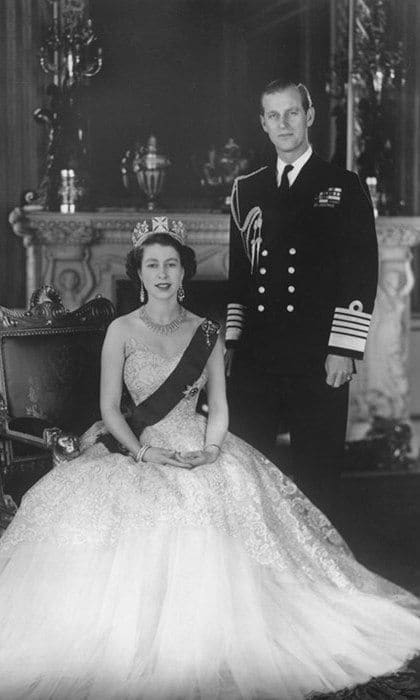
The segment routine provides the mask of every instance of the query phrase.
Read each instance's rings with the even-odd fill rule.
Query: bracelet
[[[140,448],[134,457],[135,462],[143,462],[144,460],[144,456],[146,452],[150,447],[151,446],[147,444],[143,444]]]
[[[219,455],[221,452],[221,447],[219,445],[215,444],[207,444],[209,445],[205,445],[205,450],[210,447],[214,447],[217,448]]]

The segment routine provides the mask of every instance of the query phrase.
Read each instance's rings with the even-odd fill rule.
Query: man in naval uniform
[[[314,154],[308,140],[308,130],[314,121],[315,113],[308,90],[302,85],[274,81],[267,86],[261,96],[261,125],[276,149],[277,158],[274,162],[236,180],[233,186],[230,246],[229,298],[226,329],[226,355],[232,430],[276,462],[275,438],[279,430],[290,432],[293,475],[298,485],[314,503],[332,517],[344,447],[348,405],[349,382],[355,369],[355,361],[363,357],[377,286],[377,243],[372,206],[356,174],[329,164]]]

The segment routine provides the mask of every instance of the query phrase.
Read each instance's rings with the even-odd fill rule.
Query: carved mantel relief
[[[372,416],[376,415],[394,419],[398,421],[408,422],[410,413],[410,395],[408,379],[408,351],[410,327],[410,293],[415,283],[411,265],[413,247],[420,244],[420,218],[402,217],[377,219],[377,228],[379,247],[379,281],[376,301],[366,348],[365,362],[358,364],[358,372],[351,385],[350,402],[349,439],[356,439],[363,437],[369,427]]]

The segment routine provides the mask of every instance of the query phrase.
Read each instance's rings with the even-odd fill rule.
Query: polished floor
[[[350,546],[357,559],[370,569],[402,586],[420,596],[420,471],[411,473],[348,475],[342,476],[337,520],[335,524]],[[398,690],[395,695],[380,689],[356,690],[353,695],[349,695],[348,700],[380,700],[384,698],[393,698],[397,700],[420,698],[420,656],[410,664],[413,686],[410,691]]]

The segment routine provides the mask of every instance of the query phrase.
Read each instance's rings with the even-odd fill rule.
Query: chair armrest
[[[63,431],[59,428],[56,427],[52,428],[48,428],[43,431],[43,442],[45,447],[52,450],[53,456],[54,467],[64,462],[68,462],[76,458],[80,455],[80,441],[79,437],[71,433]]]
[[[63,430],[57,427],[45,427],[47,422],[37,419],[23,417],[22,419],[16,419],[12,421],[13,429],[9,425],[3,436],[12,441],[13,440],[39,448],[49,450],[53,453],[54,465],[59,462],[72,460],[80,455],[80,441],[79,437],[72,433]],[[33,432],[25,432],[30,428]]]

